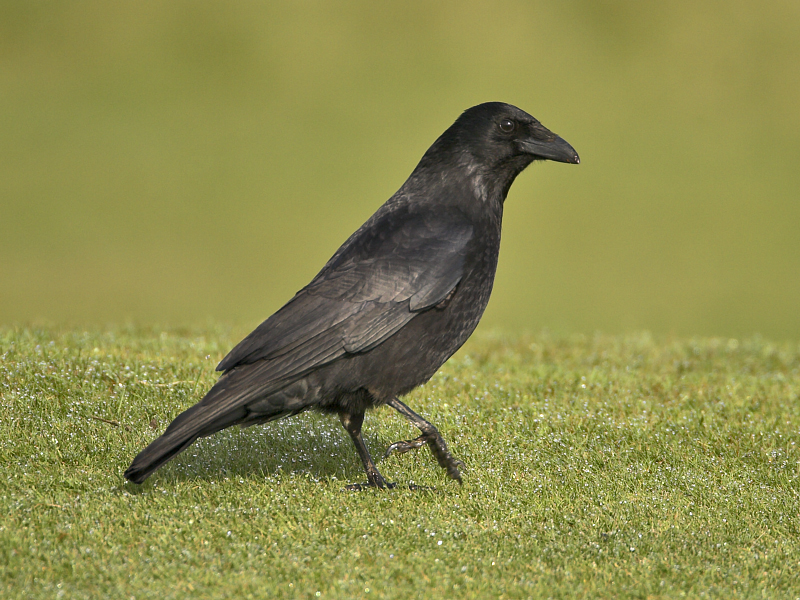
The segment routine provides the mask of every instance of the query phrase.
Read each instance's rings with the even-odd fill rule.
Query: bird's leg
[[[365,469],[368,480],[368,484],[356,484],[348,485],[345,489],[358,491],[370,487],[376,487],[380,489],[395,487],[395,484],[386,482],[382,475],[379,472],[366,446],[361,434],[361,429],[364,417],[364,412],[354,413],[343,412],[339,414],[341,422],[353,441],[358,454],[361,459]]]
[[[448,476],[462,484],[459,468],[463,468],[465,464],[451,455],[444,440],[436,427],[424,419],[395,397],[387,402],[422,431],[422,435],[413,440],[397,442],[389,446],[384,457],[395,451],[402,453],[418,448],[427,443],[440,466],[446,470]]]

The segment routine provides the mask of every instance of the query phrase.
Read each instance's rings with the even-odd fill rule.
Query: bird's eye
[[[516,127],[516,123],[510,119],[502,119],[499,124],[499,128],[500,128],[502,132],[507,133],[513,132]]]

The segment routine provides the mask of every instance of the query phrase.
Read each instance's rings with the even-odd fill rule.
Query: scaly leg
[[[352,439],[358,454],[361,459],[365,469],[368,481],[368,484],[354,484],[346,486],[346,489],[357,491],[365,489],[369,487],[376,487],[380,489],[389,488],[393,488],[396,484],[387,482],[379,472],[363,440],[361,433],[361,429],[364,417],[364,412],[354,414],[343,412],[339,415],[342,424]]]
[[[440,466],[446,470],[448,476],[462,484],[461,475],[459,469],[465,467],[464,463],[451,455],[444,440],[436,427],[424,419],[395,397],[387,403],[402,414],[412,423],[422,431],[422,435],[413,440],[400,441],[390,445],[385,454],[384,458],[389,456],[393,452],[403,453],[420,447],[427,443]]]

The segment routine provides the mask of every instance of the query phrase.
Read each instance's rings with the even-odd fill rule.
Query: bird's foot
[[[397,485],[396,483],[386,482],[384,481],[382,485],[375,484],[367,482],[368,483],[358,483],[346,485],[344,489],[347,491],[364,491],[370,489],[394,489]]]
[[[391,489],[395,488],[397,484],[386,481],[374,465],[375,464],[370,464],[366,469],[368,483],[359,483],[347,485],[344,490],[351,491],[362,491],[373,488],[378,489]]]
[[[362,483],[350,484],[345,487],[345,491],[363,491],[371,489],[394,489],[399,486],[395,483],[386,482],[384,488],[378,488],[378,486],[368,483]],[[423,486],[412,483],[408,484],[408,489],[411,491],[432,492],[436,491],[436,488],[431,486]]]
[[[404,453],[413,449],[417,449],[426,444],[428,444],[439,465],[446,470],[448,476],[462,484],[461,474],[459,469],[465,467],[465,463],[451,455],[443,438],[436,429],[434,432],[424,434],[412,440],[399,441],[390,445],[385,452],[384,458],[387,458],[392,452]]]
[[[388,457],[391,453],[396,452],[400,454],[405,453],[413,449],[418,449],[429,441],[430,437],[424,434],[412,440],[399,441],[392,444],[388,447],[384,455],[384,459]]]

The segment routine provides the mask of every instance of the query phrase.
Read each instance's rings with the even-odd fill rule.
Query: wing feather
[[[437,214],[389,216],[371,224],[372,219],[341,248],[316,278],[275,314],[264,322],[229,353],[216,369],[226,371],[238,366],[264,361],[258,368],[260,381],[284,379],[322,365],[346,354],[366,351],[389,338],[421,311],[429,309],[445,299],[462,278],[468,244],[472,237],[473,226],[460,212],[442,211]]]

